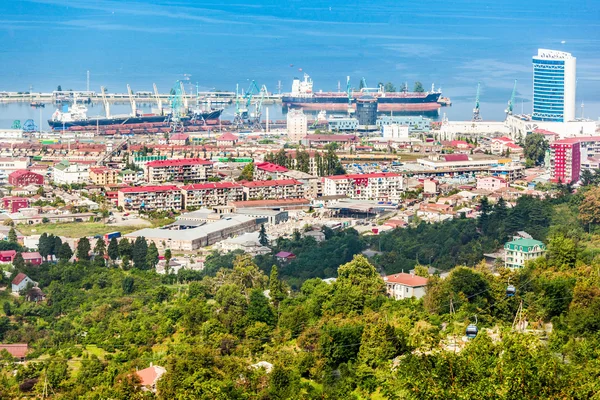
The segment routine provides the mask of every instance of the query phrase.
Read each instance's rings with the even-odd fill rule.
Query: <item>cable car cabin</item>
[[[467,327],[466,332],[466,334],[467,338],[472,339],[476,337],[478,332],[478,329],[476,325],[472,324],[471,324]]]
[[[506,290],[506,296],[508,297],[512,297],[516,294],[516,290],[515,286],[511,285],[509,285]]]

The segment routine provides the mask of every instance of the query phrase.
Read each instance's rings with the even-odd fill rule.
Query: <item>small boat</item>
[[[36,108],[44,108],[45,106],[45,104],[41,102],[35,102],[35,101],[30,103],[30,106]]]

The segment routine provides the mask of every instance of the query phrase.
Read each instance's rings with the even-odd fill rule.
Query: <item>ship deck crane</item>
[[[127,84],[127,89],[132,110],[132,115],[135,116],[137,115],[137,108],[133,93],[129,84]]]
[[[161,115],[163,114],[163,110],[162,101],[160,98],[159,92],[158,91],[157,86],[154,82],[153,84],[154,94],[156,98],[158,110],[159,114]]]
[[[103,103],[105,110],[106,118],[110,118],[110,105],[106,97],[106,91],[104,86],[101,86],[101,94]]]
[[[514,114],[513,113],[514,104],[515,100],[516,90],[517,80],[515,79],[513,88],[510,100],[508,102],[508,106],[505,112],[508,115],[506,116]]]
[[[475,121],[481,121],[482,119],[480,113],[480,82],[478,82],[477,87],[476,99],[475,103],[475,107],[473,110],[473,116],[472,120]]]

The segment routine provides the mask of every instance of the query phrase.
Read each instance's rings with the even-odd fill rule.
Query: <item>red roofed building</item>
[[[231,133],[228,132],[223,134],[218,138],[217,139],[217,146],[220,147],[225,147],[232,146],[236,145],[239,140],[239,138],[235,135]]]
[[[20,361],[24,361],[28,350],[28,344],[17,343],[15,344],[0,344],[0,354],[5,350],[13,357],[19,359]]]
[[[16,275],[11,284],[12,284],[12,292],[14,293],[18,293],[22,290],[26,288],[30,283],[34,285],[35,286],[37,286],[37,283],[35,282],[26,275],[21,272]]]
[[[446,162],[466,161],[469,161],[469,159],[468,155],[464,154],[447,154],[449,155],[444,155],[443,157]]]
[[[142,186],[138,187],[124,188],[118,191],[118,205],[127,210],[162,211],[168,211],[173,210],[177,211],[181,210],[183,205],[182,200],[182,195],[181,191],[177,186],[171,185],[166,185],[162,186]]]
[[[282,174],[289,171],[286,167],[276,164],[268,162],[263,162],[261,163],[255,163],[254,168],[254,172],[253,176],[254,180],[280,179],[284,178]]]
[[[414,297],[418,299],[422,298],[425,294],[428,279],[413,274],[401,273],[390,275],[383,278],[386,285],[386,290],[389,296],[397,300],[405,299]]]
[[[189,135],[187,134],[181,133],[180,133],[172,135],[169,139],[169,143],[175,145],[184,146],[189,144]]]
[[[135,373],[139,378],[142,389],[151,391],[156,393],[156,385],[159,379],[166,373],[166,369],[159,366],[155,366],[151,365],[150,367],[136,372]]]
[[[198,183],[207,181],[209,177],[213,176],[213,163],[208,160],[197,158],[192,158],[188,159],[159,160],[146,163],[146,175],[149,183],[181,182]]]
[[[402,175],[395,173],[385,173],[381,172],[379,173],[342,175],[329,176],[323,178],[323,196],[329,196],[344,195],[353,199],[387,201],[399,202],[403,187],[403,180]]]
[[[16,251],[14,250],[6,250],[4,251],[0,251],[0,262],[5,263],[12,263],[13,260],[16,255]]]
[[[282,180],[269,180],[265,181],[243,182],[242,184],[245,196],[245,200],[285,199],[292,198],[304,198],[304,188],[302,182],[294,179],[284,179]]]
[[[567,139],[556,141],[550,145],[550,150],[551,152],[550,159],[551,181],[556,183],[560,182],[566,184],[577,182],[580,176],[581,162],[580,142],[575,140]]]
[[[29,198],[21,197],[10,196],[2,198],[2,207],[7,210],[11,213],[16,213],[20,209],[29,207]]]
[[[474,146],[470,144],[465,141],[459,140],[454,140],[450,142],[450,146],[459,150],[468,150],[474,147]]]
[[[210,183],[187,185],[182,188],[184,208],[189,209],[193,207],[209,207],[228,204],[230,202],[243,200],[244,194],[243,188],[239,183],[225,182],[217,182],[215,183]]]
[[[21,254],[25,263],[30,263],[34,265],[41,265],[43,261],[43,259],[40,253],[38,252],[23,252]]]
[[[278,261],[285,263],[290,261],[296,258],[296,257],[293,253],[289,252],[282,251],[278,253],[275,256]]]
[[[19,170],[12,172],[8,177],[8,183],[14,186],[21,187],[26,186],[31,184],[40,185],[44,185],[44,176],[37,173],[26,170]]]

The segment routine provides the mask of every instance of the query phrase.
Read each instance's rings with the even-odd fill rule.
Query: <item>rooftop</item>
[[[19,285],[23,280],[27,278],[27,274],[26,276],[25,274],[21,272],[13,279],[12,284],[15,285]]]
[[[263,170],[269,172],[287,172],[288,168],[285,167],[280,165],[268,162],[263,162],[261,163],[257,163],[255,164],[255,168]]]
[[[239,139],[238,136],[235,135],[229,132],[227,132],[223,134],[218,138],[217,137],[217,141],[236,141]]]
[[[402,284],[403,285],[413,287],[419,287],[426,286],[429,280],[426,278],[411,274],[405,273],[396,273],[398,274],[389,275],[383,278],[386,282]]]
[[[212,161],[204,159],[198,158],[186,158],[184,159],[162,160],[157,160],[148,162],[145,166],[152,167],[163,167],[176,166],[199,165],[213,165]]]
[[[28,344],[18,343],[14,344],[0,344],[0,353],[4,350],[9,351],[7,352],[16,358],[23,358],[25,357],[28,350]]]

